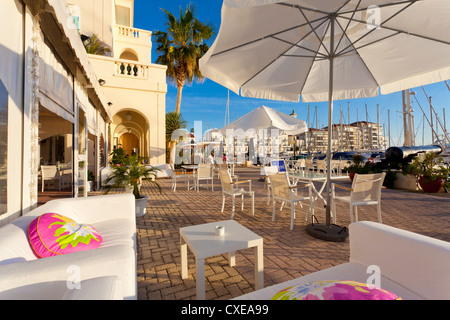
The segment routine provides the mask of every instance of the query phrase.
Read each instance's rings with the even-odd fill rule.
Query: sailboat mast
[[[225,115],[224,126],[228,125],[229,123],[229,91],[228,89],[227,99],[226,108]]]
[[[380,128],[379,121],[379,104],[377,104],[377,144],[378,152],[381,148],[380,141],[380,135],[379,126]]]

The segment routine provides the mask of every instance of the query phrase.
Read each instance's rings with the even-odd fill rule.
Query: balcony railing
[[[117,26],[118,30],[118,34],[121,36],[122,36],[139,39],[138,38],[140,37],[141,30],[124,26]]]
[[[140,79],[149,79],[149,66],[128,61],[127,61],[120,60],[115,62],[116,71],[115,73],[116,75],[128,77]]]

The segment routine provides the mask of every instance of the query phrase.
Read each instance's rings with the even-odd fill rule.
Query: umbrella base
[[[335,242],[341,242],[345,241],[349,234],[347,228],[333,224],[326,226],[326,224],[320,223],[312,223],[305,228],[308,234],[316,238],[323,240]]]

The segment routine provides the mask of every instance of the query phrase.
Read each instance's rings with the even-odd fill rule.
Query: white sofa
[[[135,200],[133,194],[117,194],[73,199],[61,199],[50,201],[44,205],[35,209],[0,229],[0,299],[42,299],[137,299]],[[38,259],[34,255],[27,239],[27,230],[29,225],[37,216],[48,212],[53,212],[67,217],[79,223],[90,224],[99,232],[103,239],[101,246],[95,249],[51,257]]]
[[[158,164],[156,165],[146,165],[149,167],[153,167],[158,169],[160,169],[155,171],[156,177],[157,178],[171,178],[172,174],[172,170],[171,169],[170,164]],[[106,180],[112,172],[112,170],[110,166],[108,166],[101,169],[100,177],[101,179],[101,186],[103,187],[105,186],[105,182]],[[112,180],[109,184],[110,184],[114,183],[113,182]]]
[[[372,284],[368,279],[375,275],[369,266],[378,266],[381,274],[380,287],[394,293],[404,300],[420,300],[424,299],[439,300],[450,300],[450,243],[374,222],[363,221],[351,224],[349,228],[350,242],[350,257],[349,262],[275,285],[239,297],[235,299],[262,300],[269,300],[279,291],[290,286],[303,284],[308,282],[322,280],[350,280]]]
[[[150,165],[153,167],[158,169],[160,170],[156,170],[156,178],[171,178],[172,174],[172,172],[170,164],[157,164],[155,165]]]

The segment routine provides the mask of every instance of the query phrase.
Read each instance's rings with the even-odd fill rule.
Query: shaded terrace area
[[[194,256],[188,250],[189,278],[181,279],[181,268],[179,228],[187,226],[230,219],[231,209],[231,199],[226,197],[225,212],[221,213],[222,192],[219,179],[214,180],[214,191],[201,188],[199,192],[185,189],[183,183],[177,184],[177,192],[171,191],[171,179],[159,179],[163,191],[161,195],[151,183],[143,181],[143,193],[150,195],[146,216],[137,218],[138,272],[138,300],[186,300],[195,299],[196,278]],[[264,273],[265,287],[292,279],[349,261],[349,242],[328,242],[316,239],[306,233],[305,227],[309,222],[305,221],[306,204],[303,208],[297,207],[294,231],[289,231],[290,217],[290,209],[288,204],[281,213],[277,204],[277,219],[272,223],[272,204],[267,205],[267,195],[264,182],[258,181],[260,168],[236,168],[240,180],[252,179],[252,186],[255,193],[255,216],[251,215],[250,197],[245,198],[244,212],[240,211],[240,198],[237,199],[235,220],[264,238]],[[382,189],[382,205],[383,223],[450,242],[450,198],[388,189]],[[230,267],[226,255],[220,255],[205,259],[206,299],[231,299],[254,290],[254,252],[251,248],[236,252],[236,267]],[[337,203],[337,224],[347,227],[350,222],[348,205]],[[376,221],[376,207],[363,207],[358,210],[360,220]],[[325,220],[323,203],[316,202],[316,214],[320,222]],[[94,191],[89,195],[103,194]],[[341,184],[351,185],[350,180]]]

